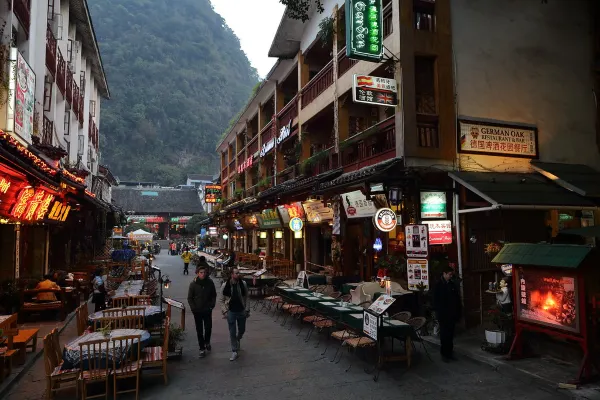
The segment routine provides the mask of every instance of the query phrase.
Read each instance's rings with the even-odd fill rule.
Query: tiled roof
[[[500,251],[492,261],[493,263],[523,265],[547,267],[578,268],[593,248],[587,246],[573,245],[547,244],[513,243],[507,243]]]
[[[397,158],[393,158],[373,165],[368,166],[352,172],[345,173],[335,179],[320,184],[319,190],[325,190],[333,188],[337,186],[345,185],[351,183],[357,183],[360,181],[373,176],[390,168],[401,162],[401,159]]]
[[[201,200],[196,191],[189,190],[150,188],[114,187],[112,193],[113,201],[124,210],[142,214],[170,213],[179,214],[198,214],[203,212]]]

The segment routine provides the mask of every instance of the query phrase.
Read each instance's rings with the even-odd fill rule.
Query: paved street
[[[302,335],[298,338],[296,326],[290,332],[273,321],[273,317],[254,311],[248,322],[247,333],[243,341],[239,360],[229,362],[230,350],[226,322],[215,313],[212,342],[213,350],[206,359],[197,359],[197,345],[192,314],[188,311],[186,325],[187,336],[184,345],[184,356],[182,360],[169,362],[169,386],[163,386],[161,378],[143,377],[141,399],[219,399],[242,398],[246,399],[283,398],[288,399],[375,398],[424,399],[442,400],[455,398],[484,399],[536,399],[543,400],[565,398],[558,394],[545,391],[526,382],[519,382],[468,360],[445,364],[440,361],[435,348],[429,347],[434,362],[420,356],[408,372],[402,365],[381,374],[379,382],[375,383],[363,370],[364,365],[357,361],[349,372],[345,372],[350,359],[345,355],[338,365],[320,357],[325,345],[315,348],[316,340],[305,344]],[[167,255],[164,250],[155,262],[172,281],[171,288],[165,291],[165,295],[186,302],[187,286],[193,276],[182,276],[183,265],[179,257]],[[37,365],[11,392],[6,400],[26,400],[43,398],[44,388],[43,365]],[[60,399],[74,399],[74,392],[64,392],[56,397]]]

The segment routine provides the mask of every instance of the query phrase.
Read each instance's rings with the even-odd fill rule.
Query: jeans
[[[210,344],[211,335],[212,329],[212,311],[210,310],[208,311],[193,312],[195,323],[198,342],[200,350],[205,350],[206,344]]]
[[[230,336],[230,340],[233,352],[237,352],[239,350],[238,346],[238,342],[243,336],[245,332],[246,322],[246,311],[236,312],[228,311],[227,316],[227,320],[229,328]],[[236,322],[237,324],[237,330],[236,327]]]
[[[439,334],[441,347],[441,356],[449,358],[453,356],[453,342],[455,326],[455,322],[440,322],[439,324],[440,330]]]

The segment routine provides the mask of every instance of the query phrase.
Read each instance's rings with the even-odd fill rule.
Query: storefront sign
[[[2,194],[6,194],[8,190],[11,186],[11,181],[3,177],[0,177],[0,193]]]
[[[342,194],[341,198],[344,206],[345,213],[348,218],[357,218],[372,217],[377,210],[372,200],[367,200],[364,194],[359,190],[351,192]]]
[[[277,145],[281,144],[281,143],[289,137],[291,133],[291,127],[292,121],[291,118],[287,125],[283,126],[280,130],[279,137],[278,135],[277,141]]]
[[[209,227],[208,230],[210,236],[218,236],[218,231],[217,227]]]
[[[333,209],[325,205],[324,205],[322,201],[310,201],[302,203],[306,216],[307,222],[312,223],[321,223],[321,222],[333,220]]]
[[[251,154],[246,160],[239,165],[238,164],[237,170],[238,174],[240,174],[246,170],[246,169],[251,167],[253,164],[253,157]]]
[[[244,229],[242,225],[238,219],[234,219],[233,222],[234,226],[236,230],[242,230]]]
[[[465,153],[496,155],[529,158],[538,158],[537,139],[537,129],[532,127],[526,127],[504,124],[483,123],[474,121],[462,120],[459,123],[460,132],[459,141],[459,151]]]
[[[284,224],[288,224],[292,218],[299,218],[303,220],[305,218],[305,214],[301,202],[296,202],[294,203],[278,206],[278,210],[282,220]]]
[[[422,286],[426,291],[429,290],[429,283],[428,260],[426,259],[407,259],[408,290],[418,291]]]
[[[48,219],[58,221],[64,222],[68,216],[69,212],[70,212],[71,206],[67,204],[62,203],[58,201],[55,201],[48,216]],[[113,230],[114,233],[117,230]]]
[[[261,158],[263,157],[271,151],[275,146],[275,140],[274,138],[268,141],[269,142],[264,143],[262,147],[259,155]]]
[[[290,230],[294,231],[292,232],[297,232],[302,231],[303,227],[303,223],[302,219],[298,218],[299,217],[295,217],[290,220],[289,225]]]
[[[395,79],[382,78],[373,76],[359,75],[355,74],[353,80],[353,101],[356,103],[363,103],[375,105],[391,106],[393,107],[398,105],[397,83]]]
[[[425,219],[428,218],[447,218],[446,203],[446,193],[438,191],[430,191],[426,192],[420,192],[421,212],[421,218]]]
[[[275,209],[266,209],[258,216],[261,228],[265,229],[266,228],[277,228],[282,227],[277,213]]]
[[[220,203],[222,200],[222,189],[221,185],[206,185],[205,188],[205,203]]]
[[[15,204],[12,209],[11,214],[14,218],[22,220],[35,221],[43,220],[55,196],[41,189],[36,190],[30,187],[22,189],[19,193]]]
[[[439,221],[424,221],[422,222],[428,226],[429,245],[446,245],[452,243],[452,225],[450,220],[441,220]]]
[[[348,58],[368,61],[379,62],[383,57],[383,29],[382,0],[346,0],[345,6],[346,14],[346,54]]]
[[[384,232],[390,232],[396,227],[397,223],[397,218],[396,213],[392,210],[388,208],[382,208],[377,210],[373,218],[376,228]]]
[[[379,317],[371,313],[364,309],[363,314],[363,333],[373,340],[377,340],[378,325]]]
[[[428,253],[428,232],[427,225],[406,225],[405,230],[406,249],[406,253],[408,257],[416,257],[423,258],[427,257]]]
[[[171,223],[186,223],[193,217],[189,216],[183,216],[181,217],[172,217],[170,220]],[[153,221],[146,221],[149,222],[155,222]]]
[[[31,142],[31,137],[33,133],[33,120],[35,101],[35,85],[36,77],[34,72],[16,48],[11,48],[10,54],[9,81],[9,88],[7,124],[7,129],[14,132],[28,142]]]

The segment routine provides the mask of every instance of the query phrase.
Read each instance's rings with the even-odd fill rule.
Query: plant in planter
[[[237,200],[241,200],[243,196],[243,189],[236,189],[234,193],[234,196]]]
[[[494,256],[501,250],[504,245],[504,243],[500,242],[492,242],[485,245],[485,253],[489,255],[490,256]]]
[[[261,250],[262,249],[258,248],[253,250],[253,254],[258,255],[260,255],[261,251]]]
[[[506,339],[512,337],[513,327],[513,319],[512,314],[504,313],[499,305],[493,305],[487,312],[487,325],[491,325],[491,329],[486,329],[485,332],[486,342],[492,347],[502,348],[505,343],[510,342],[510,341]]]
[[[185,338],[185,331],[178,325],[171,323],[169,326],[169,335],[168,352],[175,352],[182,347],[181,344]]]

